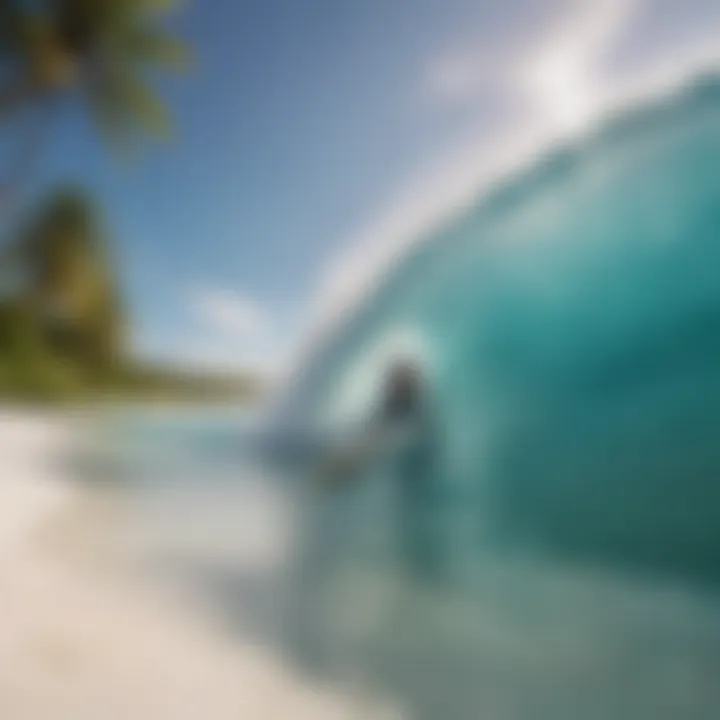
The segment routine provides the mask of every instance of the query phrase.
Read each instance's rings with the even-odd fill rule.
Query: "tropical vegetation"
[[[0,202],[12,196],[28,174],[28,166],[37,159],[38,147],[60,101],[79,103],[89,114],[104,137],[117,147],[128,148],[146,134],[163,135],[169,130],[169,118],[163,103],[153,89],[153,78],[159,69],[177,70],[187,65],[190,55],[187,45],[164,29],[164,17],[174,4],[171,0],[0,0],[0,123],[21,116],[16,156],[10,159],[0,178]]]
[[[0,281],[0,394],[17,398],[64,399],[128,396],[200,399],[245,396],[256,388],[247,378],[221,377],[140,362],[133,358],[127,337],[128,315],[125,309],[102,213],[88,193],[74,188],[61,188],[50,193],[23,221],[7,243]]]
[[[0,165],[0,396],[48,399],[127,395],[194,398],[231,397],[255,390],[252,382],[234,377],[219,377],[140,362],[132,356],[127,338],[129,322],[102,213],[87,190],[58,188],[25,212],[18,223],[11,222],[8,206],[15,206],[33,170],[58,109],[72,104],[90,117],[103,138],[115,149],[132,149],[142,138],[166,135],[171,124],[163,102],[153,88],[159,70],[182,70],[191,59],[187,45],[167,29],[167,15],[175,6],[174,0],[0,0],[0,130],[13,152]]]

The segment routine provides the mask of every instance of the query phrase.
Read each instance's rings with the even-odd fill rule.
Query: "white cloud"
[[[199,325],[197,332],[183,340],[181,347],[176,348],[174,359],[195,367],[227,371],[252,370],[269,376],[274,373],[278,355],[277,342],[270,317],[256,302],[231,288],[206,285],[192,289],[190,296],[190,309]]]
[[[488,75],[482,70],[485,66],[481,59],[471,52],[467,52],[444,56],[432,61],[427,67],[424,91],[433,99],[442,102],[460,100],[475,95]]]
[[[134,338],[137,353],[149,360],[210,371],[231,372],[251,371],[271,378],[276,372],[276,366],[282,355],[277,330],[270,315],[254,301],[237,291],[230,288],[205,284],[186,289],[184,309],[190,324],[174,328],[167,334],[159,336],[155,333]]]
[[[639,6],[638,0],[592,0],[577,4],[575,11],[563,18],[538,47],[533,48],[521,65],[518,75],[519,90],[528,93],[533,102],[534,111],[544,120],[553,124],[561,131],[572,131],[584,125],[596,115],[605,98],[606,93],[599,67],[618,39],[627,28]]]
[[[214,288],[209,287],[195,290],[192,300],[193,308],[197,316],[206,326],[222,335],[245,338],[255,338],[260,334],[267,330],[268,321],[264,312],[252,301],[233,290],[225,288]]]
[[[642,11],[652,7],[651,0],[586,0],[558,24],[537,47],[531,49],[518,68],[517,88],[529,98],[538,123],[543,123],[552,134],[576,134],[607,114],[632,102],[659,95],[678,85],[691,74],[717,65],[720,55],[720,46],[717,42],[718,24],[713,29],[699,23],[694,37],[679,44],[672,44],[650,63],[609,74],[604,69],[604,64],[622,38],[632,29],[636,32],[641,25],[633,28],[633,23]]]
[[[490,86],[503,85],[519,97],[530,101],[532,113],[569,131],[592,117],[600,100],[600,80],[597,66],[632,19],[643,0],[580,0],[569,6],[570,10],[524,39],[518,52],[517,47],[506,49],[498,43],[489,52],[481,41],[473,46],[454,49],[431,60],[423,70],[420,83],[424,93],[441,104],[450,104],[478,97]]]

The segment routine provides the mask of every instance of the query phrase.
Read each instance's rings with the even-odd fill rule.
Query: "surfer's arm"
[[[356,477],[371,465],[393,455],[411,437],[413,430],[413,422],[401,420],[390,420],[378,414],[374,417],[362,428],[353,433],[349,439],[338,443],[326,454],[321,463],[320,477],[323,484],[343,484]]]

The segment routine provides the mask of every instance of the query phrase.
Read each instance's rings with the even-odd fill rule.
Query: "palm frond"
[[[122,90],[122,97],[128,118],[137,122],[141,128],[159,137],[167,137],[172,129],[166,107],[156,92],[136,76],[128,75],[125,80]]]
[[[167,137],[172,129],[166,109],[159,97],[137,75],[127,68],[114,68],[105,72],[88,86],[87,99],[91,113],[100,132],[112,146],[124,151],[131,150],[138,139],[138,131],[141,130],[160,137]]]
[[[192,54],[187,44],[162,30],[162,16],[179,6],[178,0],[0,0],[0,118],[18,105],[24,106],[58,92],[75,93],[84,99],[101,133],[112,145],[126,149],[140,139],[143,133],[163,137],[169,135],[170,123],[164,106],[146,80],[155,69],[183,70],[191,64]],[[4,75],[16,82],[8,84]],[[28,89],[34,93],[28,98]]]
[[[189,45],[179,38],[150,28],[136,26],[122,33],[117,41],[117,49],[127,61],[131,62],[151,64],[172,70],[183,70],[189,67],[194,57]]]
[[[135,2],[142,10],[150,12],[157,12],[164,13],[174,11],[180,8],[188,0],[130,0],[130,2]]]

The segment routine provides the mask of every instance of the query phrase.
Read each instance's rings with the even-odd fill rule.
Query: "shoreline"
[[[192,720],[199,718],[265,720],[333,720],[379,717],[365,708],[360,712],[348,696],[312,686],[265,648],[232,641],[215,633],[178,603],[151,591],[116,567],[102,530],[103,521],[88,489],[74,482],[63,461],[78,439],[73,414],[64,419],[60,413],[4,411],[0,411],[0,506],[4,515],[0,524],[0,633],[4,638],[0,651],[0,716],[12,720]]]

